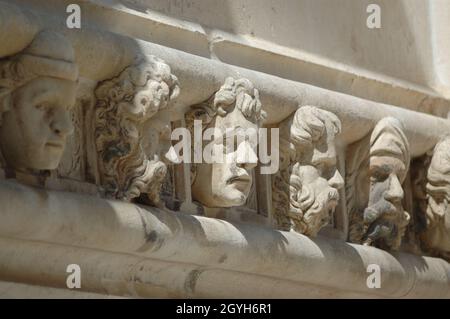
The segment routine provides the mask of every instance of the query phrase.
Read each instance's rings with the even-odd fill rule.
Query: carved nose
[[[396,175],[391,175],[391,176],[389,180],[389,187],[386,193],[385,194],[385,199],[391,202],[398,202],[402,200],[404,195],[404,194],[401,183],[399,181]]]
[[[344,181],[341,175],[337,169],[334,174],[328,181],[329,186],[330,186],[337,189],[341,189],[344,185]]]
[[[51,128],[54,133],[59,136],[64,137],[72,133],[74,128],[73,127],[69,112],[64,109],[60,109],[55,113],[50,125]]]
[[[238,163],[237,165],[242,168],[243,168],[248,171],[249,171],[256,167],[257,164],[255,163]]]
[[[246,141],[243,141],[238,147],[236,151],[236,158],[237,166],[246,169],[247,171],[252,169],[256,167],[258,159],[258,158],[253,149],[250,143]]]

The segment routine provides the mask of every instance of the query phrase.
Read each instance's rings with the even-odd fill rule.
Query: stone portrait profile
[[[2,165],[5,170],[28,173],[33,173],[43,170],[52,170],[57,168],[63,153],[66,142],[66,138],[73,130],[70,115],[70,109],[75,105],[78,76],[78,69],[74,56],[74,51],[70,42],[61,34],[50,31],[41,31],[34,39],[22,52],[0,60],[0,146],[2,158]]]
[[[315,236],[326,225],[330,222],[339,199],[339,191],[343,186],[343,179],[337,168],[337,159],[335,145],[335,136],[340,133],[341,127],[340,120],[332,113],[313,106],[302,106],[294,114],[280,124],[280,170],[272,178],[273,207],[274,217],[277,228],[288,231],[292,229],[300,233],[310,236]]]
[[[450,208],[449,204],[450,200],[450,136],[446,136],[439,141],[436,145],[426,175],[427,179],[425,188],[426,192],[426,204],[423,211],[418,213],[424,214],[425,218],[425,226],[423,231],[419,234],[425,250],[435,256],[443,257],[450,261]]]
[[[252,143],[244,139],[239,143],[227,143],[231,140],[238,140],[246,132],[252,131],[256,135],[266,115],[262,108],[258,91],[248,79],[234,79],[229,77],[218,91],[205,102],[193,106],[186,114],[186,126],[191,132],[193,138],[194,120],[202,120],[202,131],[212,127],[216,131],[214,138],[224,143],[222,147],[214,148],[213,152],[223,152],[226,158],[224,162],[205,163],[193,163],[191,167],[191,185],[193,199],[206,207],[227,207],[240,206],[245,204],[251,188],[253,171],[256,165],[257,159]],[[238,161],[239,152],[255,155],[247,161]]]
[[[388,250],[398,250],[411,216],[403,208],[404,191],[402,185],[406,177],[410,163],[409,143],[403,131],[403,126],[400,121],[392,117],[386,117],[379,121],[371,133],[348,147],[346,157],[346,184],[347,206],[349,217],[349,240],[354,243],[369,245]]]

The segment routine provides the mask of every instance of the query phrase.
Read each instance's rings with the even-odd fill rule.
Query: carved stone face
[[[423,238],[426,242],[427,246],[436,250],[449,254],[450,252],[450,209],[449,205],[450,197],[450,162],[448,154],[450,147],[450,139],[446,138],[436,146],[430,165],[428,172],[428,182],[426,186],[428,202],[426,214],[427,216],[427,227]]]
[[[252,171],[256,165],[257,158],[249,142],[243,142],[238,145],[235,141],[236,148],[230,150],[225,144],[224,147],[214,148],[213,152],[224,152],[226,156],[224,163],[207,163],[197,164],[196,177],[192,187],[192,192],[193,198],[208,207],[226,207],[239,206],[245,204],[252,185]],[[217,116],[210,125],[227,135],[223,140],[226,145],[226,138],[234,138],[238,135],[240,131],[251,129],[252,132],[257,132],[259,126],[245,118],[241,111],[236,108],[225,116]],[[245,152],[249,155],[246,162],[242,161],[238,162],[237,155]]]
[[[343,186],[343,182],[342,178],[334,165],[326,165],[326,171],[322,171],[322,165],[318,166],[321,168],[309,165],[302,165],[296,164],[293,169],[293,173],[298,177],[302,185],[301,189],[295,193],[291,193],[291,202],[297,202],[303,212],[303,221],[307,226],[307,230],[302,232],[307,235],[311,236],[315,236],[321,228],[329,223],[339,199],[339,195],[338,190]],[[298,229],[295,213],[292,217],[294,224],[294,228]],[[330,158],[330,164],[333,162]]]
[[[357,188],[361,197],[359,200],[368,203],[367,207],[364,211],[364,223],[369,226],[366,233],[367,241],[384,240],[384,244],[390,247],[395,247],[400,244],[399,240],[403,235],[410,216],[403,210],[402,203],[404,195],[402,183],[406,175],[406,169],[405,165],[400,159],[389,156],[371,156],[369,162],[369,179],[370,183],[363,182],[360,177],[357,181]],[[362,190],[367,189],[367,185],[370,187],[368,192]]]
[[[450,199],[450,194],[446,193],[445,194],[437,190],[438,187],[432,190],[431,187],[427,187],[429,196],[428,199],[427,215],[432,215],[435,220],[429,227],[426,232],[426,239],[429,246],[435,249],[448,253],[450,253],[450,208],[448,204]]]
[[[385,117],[378,122],[371,133],[364,138],[350,146],[347,150],[346,162],[347,186],[347,207],[349,214],[349,240],[355,243],[375,246],[382,249],[396,250],[400,247],[403,236],[410,219],[409,214],[404,210],[403,205],[404,192],[402,186],[409,168],[410,158],[409,143],[402,124],[398,119],[391,117]]]
[[[73,129],[68,110],[75,104],[76,83],[71,81],[46,77],[39,77],[12,92],[10,110],[4,113],[0,130],[0,144],[2,153],[8,165],[17,170],[35,169],[40,170],[55,169],[58,165],[64,150],[67,135],[71,133]]]
[[[294,169],[294,173],[300,177],[302,189],[300,197],[295,201],[300,201],[300,205],[307,204],[302,210],[304,215],[303,218],[307,226],[307,230],[302,232],[310,236],[314,236],[319,232],[321,228],[328,224],[338,203],[339,197],[338,190],[342,188],[344,184],[343,179],[336,166],[335,133],[335,129],[333,125],[330,121],[326,120],[325,125],[325,132],[313,145],[313,150],[302,156],[298,170]],[[293,215],[294,225],[296,219]],[[309,163],[303,166],[302,163]]]
[[[314,145],[314,149],[313,154],[311,159],[311,163],[317,170],[320,178],[325,179],[330,187],[338,190],[342,188],[344,184],[344,181],[336,166],[337,164],[337,158],[335,146],[335,135],[334,130],[331,123],[327,123],[326,128],[326,134]]]

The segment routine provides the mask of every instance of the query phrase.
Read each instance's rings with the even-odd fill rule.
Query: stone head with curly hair
[[[117,198],[129,201],[144,194],[149,204],[160,205],[159,195],[161,186],[167,170],[162,154],[165,150],[159,146],[165,131],[170,131],[169,122],[156,119],[157,113],[166,108],[172,100],[178,96],[180,90],[177,78],[172,74],[169,66],[162,60],[153,56],[147,56],[137,63],[125,69],[115,78],[101,82],[95,90],[97,101],[94,121],[95,125],[95,143],[97,154],[100,183],[107,197]]]
[[[436,145],[434,149],[432,158],[427,172],[426,195],[427,203],[425,213],[426,226],[424,230],[421,234],[421,238],[424,244],[424,248],[428,251],[432,252],[435,256],[443,257],[450,261],[450,168],[450,136],[444,136]]]
[[[194,105],[186,115],[186,123],[191,133],[192,138],[195,138],[194,127],[194,120],[200,120],[203,131],[209,128],[214,128],[213,138],[219,145],[212,150],[212,157],[216,157],[219,153],[223,153],[225,160],[220,162],[208,163],[192,163],[192,198],[207,207],[226,207],[239,206],[245,204],[252,184],[252,170],[256,165],[257,157],[254,151],[255,144],[251,144],[257,139],[258,130],[266,115],[262,108],[258,91],[248,79],[234,79],[229,77],[218,91],[206,101],[198,105]],[[250,154],[245,160],[239,160],[239,156],[243,154]],[[253,136],[252,141],[244,139],[250,135]],[[192,146],[197,141],[193,140]]]
[[[280,171],[272,177],[273,193],[273,211],[277,227],[283,230],[289,230],[293,229],[298,232],[310,236],[315,236],[321,228],[329,223],[339,199],[338,191],[343,185],[343,179],[336,167],[335,137],[341,131],[341,124],[338,118],[332,113],[313,106],[302,106],[292,116],[280,124]]]

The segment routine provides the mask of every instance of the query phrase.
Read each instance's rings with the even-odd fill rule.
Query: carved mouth
[[[244,174],[242,175],[234,176],[230,178],[227,180],[227,184],[241,183],[245,183],[246,184],[250,182],[250,176],[246,174]]]
[[[63,148],[64,146],[65,145],[61,142],[51,141],[45,144],[46,147],[57,148]]]
[[[385,201],[383,209],[379,210],[381,211],[382,218],[388,220],[392,219],[396,219],[398,215],[401,210],[401,203],[399,202],[395,202]]]

